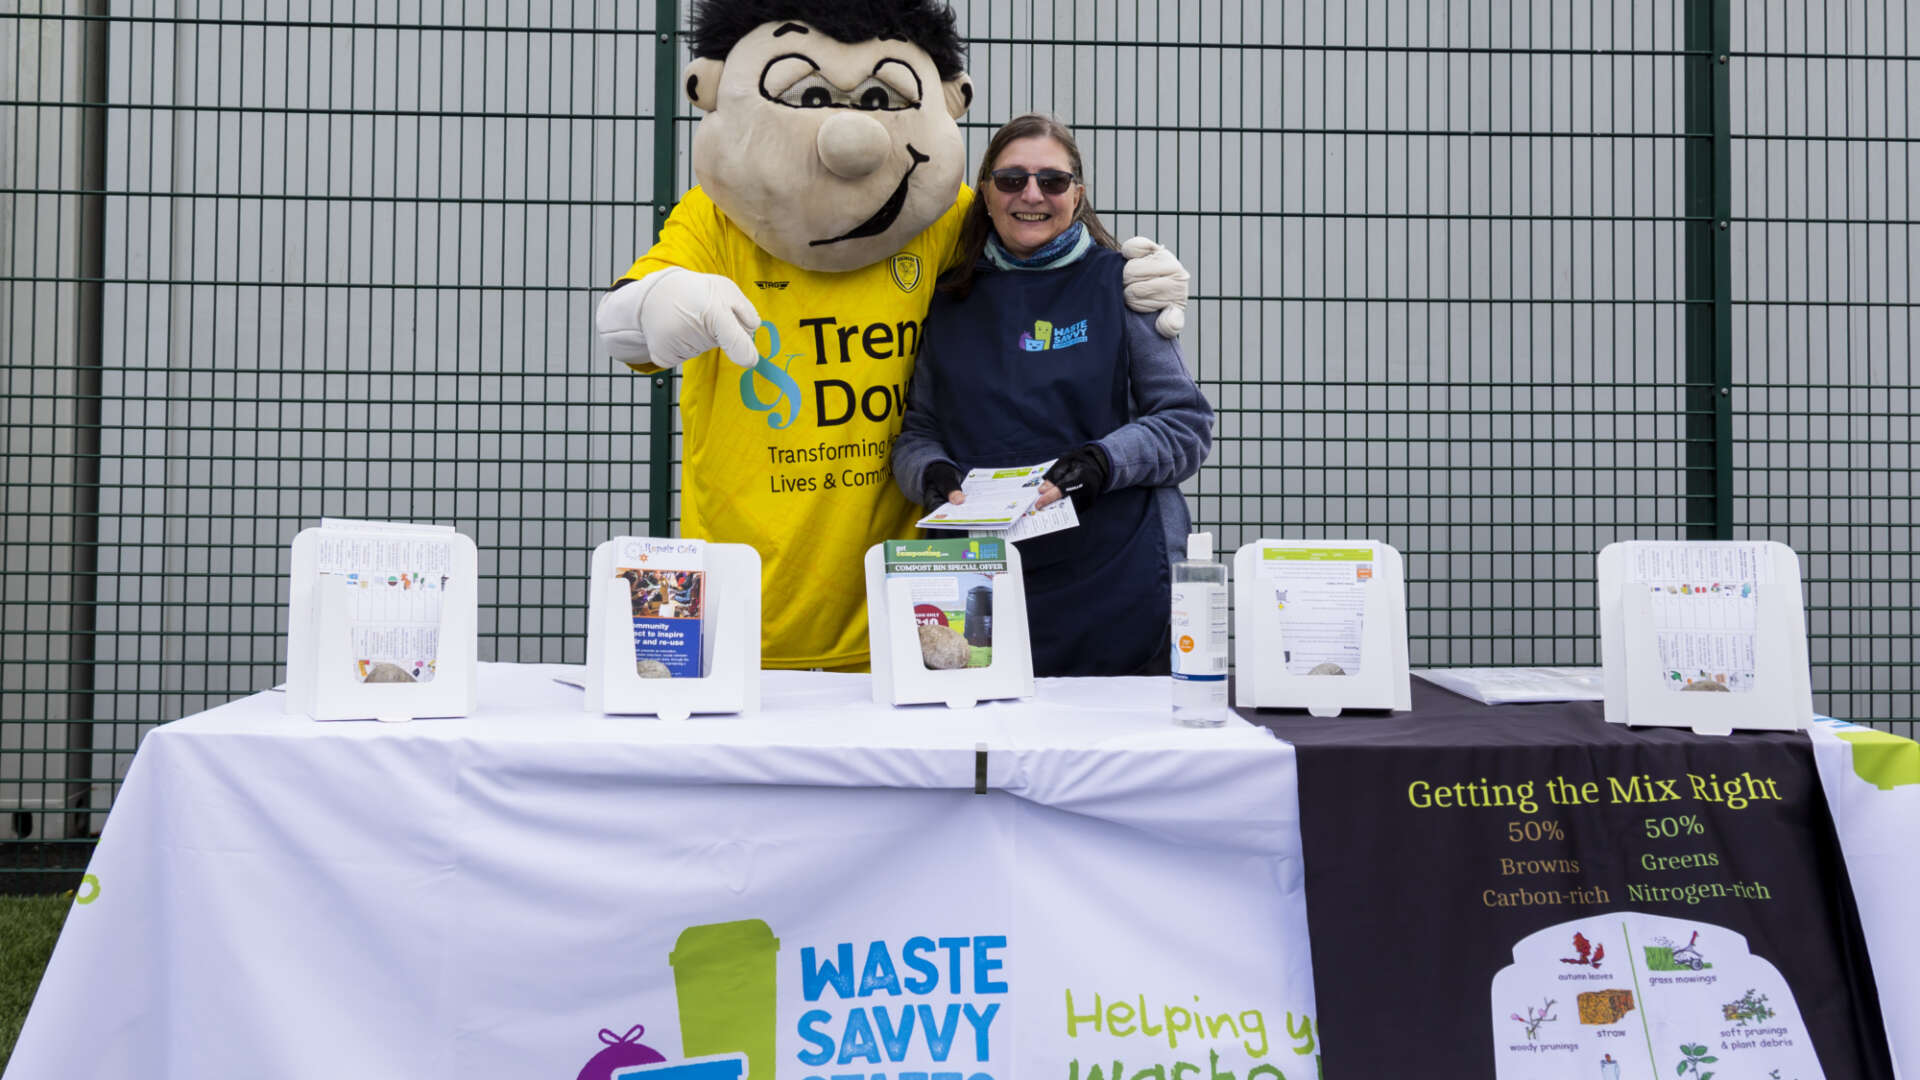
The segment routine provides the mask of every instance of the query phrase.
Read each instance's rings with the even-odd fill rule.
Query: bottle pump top
[[[1210,561],[1213,557],[1213,538],[1211,532],[1196,532],[1188,534],[1187,543],[1186,558],[1191,561]]]

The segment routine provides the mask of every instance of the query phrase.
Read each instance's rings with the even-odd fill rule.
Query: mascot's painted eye
[[[918,103],[917,97],[883,74],[877,77],[870,77],[853,90],[852,97],[854,105],[862,110],[877,111],[900,111],[915,108]]]
[[[829,80],[812,59],[799,52],[775,57],[762,72],[761,91],[763,97],[789,107],[807,109],[834,108],[855,108],[867,111],[902,111],[918,108],[921,101],[921,79],[909,64],[890,58],[882,61],[869,76],[849,93]]]
[[[878,108],[896,110],[917,108],[922,100],[922,84],[918,74],[909,64],[890,58],[877,65],[871,77],[855,90],[856,101],[864,108]],[[881,90],[886,96],[886,103],[875,105],[867,104],[873,88]]]
[[[863,110],[881,110],[896,111],[911,108],[916,104],[913,99],[887,83],[878,79],[870,78],[856,88],[853,95],[856,105]]]
[[[777,95],[776,100],[785,105],[800,108],[825,108],[835,104],[836,92],[818,71],[798,80]]]

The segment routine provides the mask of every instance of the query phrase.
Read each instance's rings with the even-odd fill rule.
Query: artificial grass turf
[[[0,896],[0,1072],[5,1069],[45,968],[73,901],[72,893],[51,896]]]

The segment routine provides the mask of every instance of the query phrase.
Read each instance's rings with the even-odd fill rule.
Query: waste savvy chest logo
[[[1031,333],[1022,333],[1019,343],[1022,350],[1031,352],[1065,348],[1086,343],[1088,339],[1088,320],[1083,319],[1072,324],[1058,327],[1046,320],[1037,320]]]

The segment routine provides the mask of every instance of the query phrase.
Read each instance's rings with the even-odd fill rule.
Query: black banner
[[[1853,898],[1807,739],[1798,732],[1707,737],[1676,729],[1629,729],[1605,723],[1599,703],[1486,707],[1415,680],[1413,713],[1318,718],[1242,711],[1297,747],[1308,912],[1325,1077],[1340,1080],[1408,1076],[1625,1080],[1737,1078],[1892,1080],[1890,1054]]]

